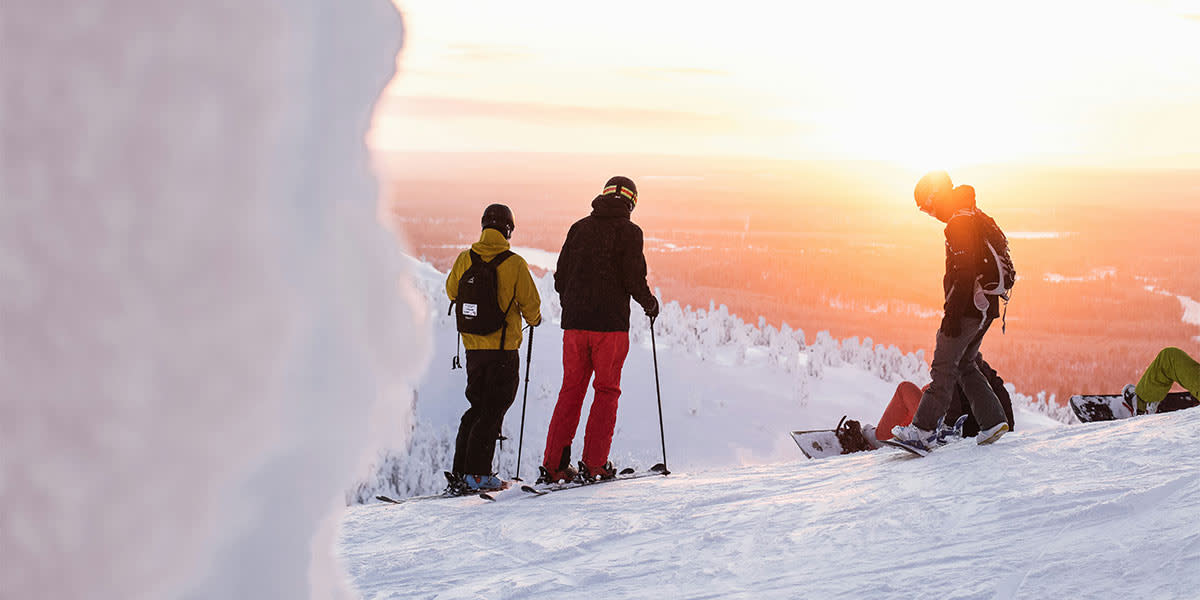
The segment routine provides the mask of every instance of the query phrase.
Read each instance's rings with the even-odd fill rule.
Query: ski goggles
[[[620,185],[610,185],[605,188],[602,195],[619,195],[624,197],[630,201],[634,207],[636,207],[637,201],[637,197],[636,192]]]

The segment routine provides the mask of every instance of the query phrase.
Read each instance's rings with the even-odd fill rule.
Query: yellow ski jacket
[[[518,350],[523,340],[521,318],[535,327],[541,323],[540,306],[540,296],[526,262],[521,256],[514,254],[497,267],[498,297],[501,311],[512,304],[506,317],[507,330],[504,334],[504,348],[500,348],[501,330],[488,335],[461,334],[464,348],[468,350]],[[489,262],[502,252],[510,249],[510,244],[499,231],[489,228],[482,231],[480,240],[471,247],[485,262]],[[446,280],[446,292],[449,299],[453,302],[457,296],[459,281],[471,264],[469,251],[463,251],[457,258]]]

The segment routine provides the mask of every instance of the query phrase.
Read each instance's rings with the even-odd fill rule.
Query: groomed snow
[[[1200,434],[1200,411],[1193,410],[1128,420],[1013,433],[989,447],[962,441],[920,460],[893,449],[811,461],[799,457],[768,465],[677,472],[669,476],[609,484],[534,497],[514,489],[500,494],[495,504],[473,497],[406,504],[355,506],[345,516],[340,551],[355,584],[366,600],[425,598],[904,598],[1193,598],[1200,583],[1200,472],[1196,470],[1195,441]]]

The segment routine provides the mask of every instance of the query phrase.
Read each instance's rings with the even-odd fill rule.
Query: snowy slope
[[[693,310],[668,301],[655,325],[668,464],[672,470],[692,471],[791,460],[802,455],[788,434],[789,430],[832,428],[844,414],[868,424],[876,422],[901,379],[926,384],[928,367],[921,354],[903,354],[893,347],[876,346],[869,340],[834,340],[824,331],[812,337],[783,325],[779,330],[763,322],[747,324],[721,307]],[[350,495],[350,502],[372,501],[377,492],[397,496],[433,493],[445,486],[441,472],[450,465],[458,422],[466,407],[464,370],[449,370],[457,339],[452,318],[446,315],[445,274],[414,260],[411,270],[428,306],[434,326],[433,363],[418,385],[407,445],[382,453],[368,477]],[[662,459],[649,322],[635,305],[631,326],[631,350],[623,372],[622,395],[610,458],[619,465],[648,466]],[[561,348],[560,309],[551,274],[537,280],[547,324],[534,330],[533,360],[526,411],[520,475],[529,478],[541,461],[549,420],[561,382]],[[501,432],[509,439],[497,453],[494,468],[504,477],[515,476],[524,384]],[[1018,431],[1062,425],[1044,414],[1046,405],[1015,395]],[[581,419],[573,454],[579,460],[586,419]],[[521,375],[524,380],[526,348],[521,349]]]
[[[1200,411],[1193,410],[1128,420],[1013,433],[988,448],[966,442],[946,447],[921,460],[891,449],[814,461],[798,458],[769,465],[704,470],[572,490],[537,498],[513,489],[502,493],[494,505],[474,497],[405,504],[355,506],[346,515],[340,553],[365,600],[412,598],[546,598],[588,596],[599,598],[1158,598],[1195,598],[1200,584],[1200,472],[1196,470],[1195,441],[1200,435]]]
[[[382,456],[379,473],[356,490],[364,504],[349,507],[337,551],[363,598],[516,598],[577,596],[581,583],[599,597],[911,597],[914,589],[949,598],[1036,597],[1075,590],[1071,597],[1105,597],[1114,586],[1143,591],[1130,597],[1177,597],[1200,548],[1200,532],[1190,523],[1200,482],[1183,441],[1195,437],[1200,415],[1168,415],[1124,423],[1069,426],[1042,413],[1055,411],[1017,394],[1017,431],[990,448],[963,442],[920,460],[888,450],[815,461],[805,460],[787,434],[790,429],[830,427],[845,413],[873,423],[901,379],[926,381],[924,358],[857,340],[842,340],[740,321],[722,308],[693,311],[668,302],[656,328],[670,475],[532,497],[515,489],[502,493],[494,505],[473,497],[391,506],[371,502],[374,492],[409,495],[439,490],[458,418],[465,408],[463,372],[447,369],[455,338],[440,295],[445,274],[416,263],[416,283],[427,296],[435,328],[435,362],[418,386],[410,445]],[[635,315],[612,456],[619,464],[647,466],[661,459],[648,321]],[[551,324],[536,330],[522,475],[533,477],[559,384],[561,330]],[[512,477],[517,455],[511,442],[498,454],[497,469]],[[550,277],[540,280],[546,318],[558,319]],[[520,427],[520,397],[506,419],[504,433],[515,440]],[[1144,556],[1155,568],[1135,568],[1132,556]],[[897,549],[914,545],[926,551],[918,557]]]

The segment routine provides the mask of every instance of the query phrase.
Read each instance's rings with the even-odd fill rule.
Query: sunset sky
[[[892,161],[912,167],[1017,162],[1103,166],[1200,167],[1200,3],[1163,0],[1088,2],[1042,1],[788,2],[745,0],[717,9],[684,2],[617,1],[602,5],[536,1],[516,3],[449,0],[395,0],[405,17],[406,37],[397,75],[381,101],[368,142],[377,150],[452,151],[624,152],[801,159],[863,159]]]

